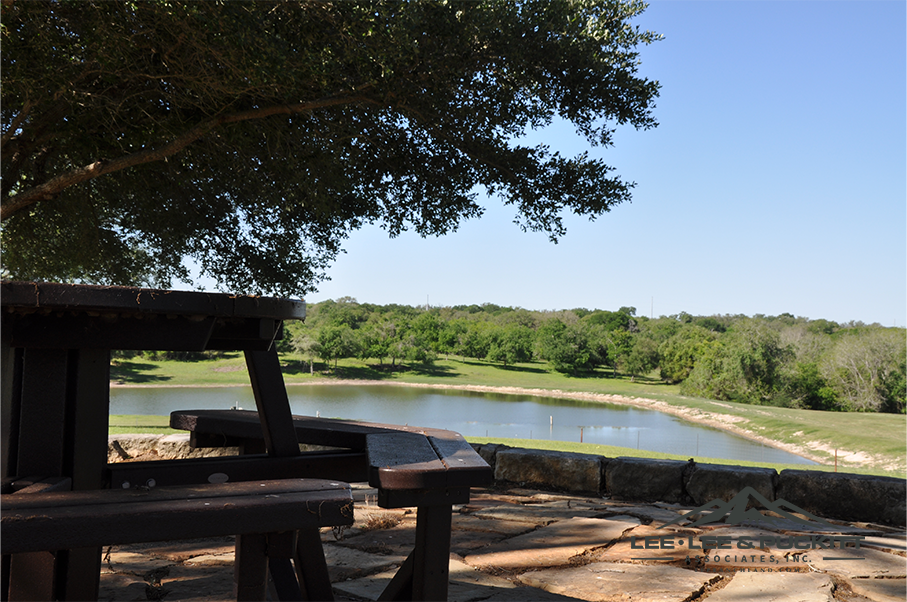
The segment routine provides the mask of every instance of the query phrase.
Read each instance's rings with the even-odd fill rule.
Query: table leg
[[[15,554],[10,557],[10,580],[8,597],[3,597],[11,602],[26,601],[44,601],[57,599],[54,594],[54,572],[55,558],[53,552],[34,552],[30,553]]]
[[[379,598],[383,601],[396,600],[447,600],[449,576],[449,555],[451,532],[452,506],[420,506],[417,510],[416,541],[413,550]]]
[[[425,506],[417,508],[417,519],[414,563],[413,572],[413,600],[447,600],[449,573],[449,562],[452,516],[452,506]]]
[[[9,476],[16,476],[19,411],[21,396],[21,375],[23,350],[11,347],[6,327],[4,332],[0,332],[0,371],[0,428],[0,478],[5,478]]]
[[[289,601],[298,601],[306,599],[300,590],[300,586],[291,561],[296,551],[297,533],[293,531],[269,533],[267,539],[268,568],[271,576],[270,591],[272,600]]]
[[[269,455],[279,457],[290,457],[299,455],[299,444],[294,427],[288,397],[276,349],[273,345],[266,351],[244,351],[245,357],[263,431],[264,441]],[[313,529],[298,532],[295,560],[296,570],[294,580],[298,580],[296,592],[309,600],[334,600],[318,530]],[[277,562],[272,561],[272,578],[281,584],[280,591],[290,591],[286,563],[280,558]]]
[[[383,602],[409,600],[413,600],[412,590],[413,576],[413,568],[415,551],[412,551],[407,557],[392,579],[378,598],[378,602]]]
[[[40,433],[39,437],[17,438],[17,450],[10,450],[10,473],[21,476],[62,476],[63,468],[68,352],[63,350],[29,349],[24,352],[18,391],[12,391],[13,397],[19,396],[17,424],[14,428],[19,432]],[[9,600],[44,600],[55,599],[55,570],[62,566],[55,554],[48,552],[13,555],[10,562],[9,581]]]
[[[19,438],[16,474],[20,476],[39,475],[45,477],[62,476],[65,439],[67,373],[69,352],[65,350],[49,349],[26,349],[23,363],[21,401],[19,411],[19,433],[30,433],[29,437]]]
[[[73,384],[68,405],[66,431],[73,437],[66,441],[67,463],[64,472],[71,475],[73,490],[88,490],[102,488],[107,460],[107,439],[109,419],[109,380],[110,354],[108,350],[84,349],[70,354],[71,366],[69,371]],[[61,552],[57,568],[62,574],[58,576],[59,598],[65,600],[78,600],[93,599],[97,597],[102,557],[102,548],[87,548]]]
[[[330,601],[334,599],[323,548],[318,529],[306,529],[298,532],[295,562],[298,579],[301,587],[305,591],[305,600],[319,600]]]
[[[268,351],[245,351],[245,357],[267,448],[270,455],[283,457],[299,455],[299,445],[292,419],[292,415],[276,349],[273,345]]]
[[[71,475],[73,489],[98,489],[103,485],[107,456],[107,431],[109,408],[109,352],[105,350],[57,350],[29,349],[24,352],[24,362],[18,363],[22,371],[20,391],[3,392],[12,399],[21,394],[18,422],[16,431],[42,434],[19,440],[15,456],[15,474],[49,476]],[[101,548],[75,549],[44,555],[35,554],[13,559],[10,564],[10,596],[19,591],[28,591],[36,585],[22,585],[26,581],[33,581],[35,572],[51,577],[40,580],[48,587],[54,588],[54,598],[62,600],[81,600],[97,598],[101,560]]]
[[[103,488],[107,461],[107,445],[109,420],[110,378],[110,351],[101,349],[85,349],[78,351],[69,373],[75,377],[72,389],[72,397],[68,402],[68,419],[67,432],[72,434],[72,439],[66,442],[68,462],[64,472],[72,477],[73,490],[90,490]]]
[[[244,534],[236,537],[236,554],[234,564],[234,586],[237,602],[248,601],[262,601],[266,599],[268,567],[267,548],[267,534]]]

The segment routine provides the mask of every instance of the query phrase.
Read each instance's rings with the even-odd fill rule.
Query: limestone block
[[[544,450],[528,450],[516,448],[497,451],[495,459],[495,480],[546,486],[569,491],[599,492],[601,488],[601,457],[592,455]]]
[[[606,488],[608,493],[615,498],[651,502],[659,501],[673,503],[684,501],[683,482],[683,475],[688,463],[680,461],[660,460],[622,457],[608,461],[605,472]]]
[[[819,516],[850,521],[859,521],[898,525],[904,525],[907,520],[907,481],[901,478],[787,469],[780,472],[776,496]]]
[[[774,469],[709,464],[694,464],[686,478],[685,487],[687,494],[692,497],[693,503],[699,506],[716,499],[724,501],[729,501],[747,486],[754,489],[769,501],[775,501],[775,486],[778,476]]]
[[[115,462],[131,460],[179,459],[204,457],[237,455],[239,449],[235,447],[192,449],[189,444],[189,433],[179,433],[170,435],[138,434],[108,435],[108,462]]]
[[[510,449],[506,446],[501,444],[495,444],[491,443],[485,444],[477,444],[473,443],[472,446],[475,450],[489,465],[494,471],[495,467],[496,455],[500,450]]]

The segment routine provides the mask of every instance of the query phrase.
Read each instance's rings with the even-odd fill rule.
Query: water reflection
[[[735,436],[720,430],[697,425],[660,412],[615,404],[507,394],[433,389],[384,385],[366,386],[344,385],[297,385],[288,387],[292,411],[298,414],[451,429],[467,436],[478,436],[579,441],[691,456],[770,462],[813,464],[806,459]],[[111,413],[165,415],[176,409],[225,409],[235,406],[254,410],[254,400],[249,387],[217,387],[213,388],[113,388],[111,394]]]

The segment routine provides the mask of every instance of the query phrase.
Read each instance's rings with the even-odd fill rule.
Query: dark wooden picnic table
[[[449,430],[294,416],[293,424],[299,443],[338,447],[344,450],[307,454],[312,463],[323,457],[328,462],[322,470],[310,465],[309,474],[320,476],[330,473],[350,482],[366,481],[378,490],[378,505],[387,508],[417,507],[416,541],[413,549],[379,600],[445,600],[447,595],[452,506],[469,502],[470,487],[489,485],[493,479],[490,467],[458,433]],[[248,450],[259,451],[262,437],[257,412],[226,410],[173,411],[171,418],[172,428],[188,430],[192,433],[191,444],[200,447],[239,445]],[[121,475],[126,479],[158,478],[151,471]],[[213,471],[220,462],[202,459],[198,465],[208,464]],[[146,467],[153,471],[157,462]]]
[[[40,493],[23,507],[61,504],[54,496],[65,496],[68,512],[95,505],[93,491],[109,488],[161,488],[275,479],[367,480],[379,488],[380,502],[387,507],[418,506],[416,547],[385,593],[386,599],[446,599],[451,504],[467,502],[470,488],[491,482],[491,470],[456,433],[380,425],[366,425],[292,416],[274,341],[282,335],[282,321],[305,318],[303,301],[245,296],[119,287],[3,282],[0,291],[2,306],[2,422],[0,462],[5,487],[17,484],[25,491],[64,487],[83,494]],[[109,404],[110,352],[115,349],[180,351],[243,350],[258,411],[188,412],[173,415],[173,426],[190,430],[195,444],[211,445],[231,439],[243,442],[245,455],[230,458],[113,464],[106,463]],[[2,593],[40,599],[91,599],[97,595],[101,551],[92,543],[81,549],[58,550],[49,555],[35,552],[4,556]],[[336,503],[338,516],[309,523],[290,541],[295,553],[271,559],[272,580],[284,583],[280,591],[290,598],[328,599],[332,596],[316,527],[339,523],[343,498],[333,493],[323,499]],[[256,558],[264,548],[277,548],[277,534],[253,536],[253,527],[271,530],[255,513],[246,513],[249,523],[237,541],[238,597],[243,593],[240,558]],[[191,512],[173,500],[184,492],[175,489],[154,499],[186,518]],[[346,485],[329,481],[295,488],[304,497]],[[331,452],[300,453],[299,442],[319,443],[344,449]],[[221,487],[214,495],[231,496],[249,493]],[[258,597],[261,583],[253,585],[248,596]],[[279,568],[293,556],[296,569]],[[288,570],[296,589],[285,589]],[[278,481],[268,481],[267,487],[286,487]]]

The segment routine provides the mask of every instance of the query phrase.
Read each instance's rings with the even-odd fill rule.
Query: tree
[[[792,355],[790,348],[782,344],[779,334],[761,319],[744,319],[735,323],[715,345],[708,345],[683,383],[681,389],[684,394],[699,395],[715,399],[735,400],[748,403],[771,403],[783,389],[782,368]]]
[[[882,411],[903,413],[905,405],[905,373],[907,369],[907,342],[902,329],[892,329],[869,327],[851,332],[840,338],[831,352],[825,357],[821,370],[822,374],[838,393],[847,411]]]
[[[608,332],[604,337],[606,342],[607,358],[611,363],[615,376],[617,375],[619,370],[625,370],[629,372],[627,368],[627,363],[633,347],[634,341],[634,335],[625,330],[620,329],[616,329]]]
[[[583,323],[579,322],[568,325],[557,318],[551,318],[539,326],[536,336],[536,342],[540,358],[547,360],[556,371],[575,374],[593,368],[594,362],[594,354],[591,348],[589,338]]]
[[[321,357],[321,346],[316,335],[309,330],[303,330],[292,339],[292,346],[296,352],[308,359],[310,374],[314,374],[314,358],[317,356]]]
[[[647,374],[656,368],[659,364],[660,357],[658,353],[658,344],[652,337],[644,335],[636,335],[633,340],[632,347],[625,360],[625,369],[631,376],[631,381],[634,381],[636,376],[642,376]]]
[[[300,294],[313,290],[350,229],[378,222],[393,236],[411,227],[424,236],[455,231],[460,221],[482,214],[474,192],[478,186],[515,208],[521,228],[547,232],[554,241],[565,233],[560,216],[569,211],[594,218],[629,199],[633,183],[623,181],[602,161],[583,155],[568,159],[544,146],[528,147],[514,141],[525,132],[563,117],[593,144],[611,145],[615,124],[650,129],[659,83],[638,76],[638,48],[660,37],[631,23],[646,7],[638,0],[490,0],[468,4],[428,1],[147,2],[63,0],[2,3],[2,124],[0,188],[4,271],[7,277],[168,286],[171,281],[191,279],[183,261],[188,256],[223,288],[245,293]]]
[[[358,355],[359,347],[358,342],[356,339],[355,331],[346,325],[338,325],[330,324],[325,326],[319,331],[317,343],[319,356],[327,363],[334,359],[335,369],[339,359]]]
[[[509,364],[531,361],[535,335],[534,331],[529,327],[515,323],[510,323],[506,325],[494,327],[490,334],[490,343],[486,360],[495,362],[499,361],[503,363],[505,367]]]
[[[661,367],[660,374],[662,379],[670,383],[676,383],[685,380],[690,374],[697,362],[717,338],[714,333],[698,325],[688,324],[682,327],[674,334],[661,344],[658,350],[661,357]]]

